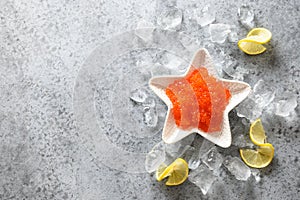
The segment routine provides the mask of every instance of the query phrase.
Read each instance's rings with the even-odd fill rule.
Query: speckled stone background
[[[79,137],[80,133],[76,126],[72,100],[74,84],[80,68],[85,60],[98,45],[112,36],[135,28],[138,21],[142,18],[155,24],[157,11],[160,2],[145,0],[140,1],[126,0],[89,0],[85,1],[73,0],[34,0],[28,1],[0,0],[0,159],[0,199],[202,199],[300,199],[300,168],[299,105],[296,109],[297,117],[291,120],[276,118],[267,129],[269,139],[277,149],[272,165],[261,171],[262,180],[258,183],[252,180],[245,182],[238,181],[229,175],[221,182],[217,182],[207,195],[203,196],[199,188],[188,182],[180,186],[167,188],[162,183],[157,183],[152,174],[132,174],[109,168],[96,161],[83,146]],[[287,90],[298,95],[298,105],[300,101],[299,95],[300,57],[300,1],[296,0],[285,1],[281,0],[272,1],[256,0],[243,1],[239,0],[217,1],[218,0],[190,1],[191,2],[177,1],[177,7],[183,10],[184,20],[180,30],[193,37],[197,38],[199,27],[190,24],[187,17],[189,9],[193,7],[201,7],[209,3],[217,9],[216,21],[229,24],[237,24],[237,9],[245,2],[254,9],[257,26],[265,27],[272,31],[273,37],[267,52],[260,56],[250,57],[245,55],[233,44],[226,53],[233,55],[240,63],[244,63],[253,68],[251,75],[244,79],[252,85],[260,78],[270,82],[279,91]],[[241,29],[238,35],[246,35],[247,31]],[[234,112],[231,122],[235,122]]]

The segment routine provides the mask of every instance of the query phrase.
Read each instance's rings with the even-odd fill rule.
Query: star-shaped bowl
[[[213,66],[212,60],[207,50],[203,48],[198,50],[195,54],[189,67],[185,74],[181,76],[169,76],[153,77],[149,82],[150,88],[165,102],[168,107],[168,111],[166,117],[163,129],[162,136],[163,141],[167,143],[174,143],[195,132],[199,134],[210,141],[221,147],[226,148],[231,145],[231,131],[229,123],[228,114],[230,111],[247,97],[251,90],[251,87],[247,83],[239,81],[229,80],[218,78],[218,74]],[[166,88],[175,81],[184,78],[194,70],[201,67],[206,67],[209,74],[217,79],[223,83],[223,86],[227,88],[231,92],[231,97],[223,113],[223,118],[220,131],[212,132],[205,132],[197,127],[186,130],[184,130],[177,126],[175,122],[174,117],[171,111],[173,105],[170,99],[166,94]]]

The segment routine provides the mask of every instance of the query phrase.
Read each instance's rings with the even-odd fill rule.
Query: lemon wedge
[[[258,145],[258,146],[265,143],[266,142],[266,138],[267,138],[265,134],[265,131],[262,124],[261,119],[258,119],[256,120],[251,124],[250,129],[250,133],[249,131],[251,141],[256,145]]]
[[[259,43],[262,44],[264,44],[270,41],[272,36],[272,33],[268,30],[264,28],[255,28],[253,29],[248,33],[247,38],[248,39],[254,40]]]
[[[257,150],[249,149],[240,149],[240,154],[243,161],[249,166],[255,168],[263,168],[269,165],[273,159],[274,155],[274,147],[269,143],[264,143],[266,144],[261,144]]]
[[[248,40],[250,39],[246,38],[241,40],[238,42],[238,47],[245,53],[251,55],[257,55],[262,53],[267,50],[266,49],[263,45],[253,40]]]
[[[173,186],[181,184],[187,179],[189,170],[187,162],[183,159],[181,158],[177,158],[175,161],[168,166],[161,165],[158,169],[156,173],[156,177],[159,182],[167,177],[168,177],[168,179],[166,183],[166,185],[171,186]]]
[[[267,50],[266,49],[262,44],[264,44],[270,41],[272,36],[272,33],[268,30],[264,28],[254,28],[248,33],[247,37],[241,40],[239,40],[238,45],[238,46],[241,50],[247,54],[252,55],[257,55],[262,53]]]

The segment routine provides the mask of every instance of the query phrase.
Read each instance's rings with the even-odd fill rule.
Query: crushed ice
[[[182,21],[182,19],[183,15],[181,10],[175,7],[168,7],[165,9],[163,9],[159,16],[157,18],[157,23],[161,28],[166,29],[171,29],[176,30],[180,29]]]
[[[211,41],[217,43],[223,43],[225,42],[227,38],[229,33],[231,32],[230,27],[230,25],[224,24],[218,23],[220,24],[210,24],[209,26],[209,30]]]
[[[255,24],[254,19],[254,13],[252,9],[248,5],[245,5],[241,6],[238,10],[238,15],[239,21],[245,28],[250,29],[254,28]]]
[[[154,29],[155,29],[154,25],[152,23],[147,21],[143,19],[141,19],[137,24],[137,26],[135,30],[135,34],[140,38],[145,41],[150,41],[152,37]]]

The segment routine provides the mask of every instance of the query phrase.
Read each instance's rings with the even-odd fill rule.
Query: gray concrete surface
[[[75,118],[73,104],[73,91],[77,76],[84,62],[95,48],[118,33],[134,29],[141,17],[155,23],[161,2],[151,1],[114,0],[88,1],[67,0],[63,1],[54,0],[26,1],[0,0],[0,7],[0,159],[0,199],[298,199],[300,195],[300,172],[299,105],[296,109],[296,117],[291,119],[276,117],[269,118],[267,130],[269,140],[276,148],[275,158],[271,165],[261,171],[262,180],[257,184],[253,179],[246,182],[238,181],[228,174],[224,179],[215,183],[207,195],[203,196],[199,188],[188,182],[180,186],[167,188],[161,183],[157,183],[152,175],[145,173],[134,174],[117,170],[98,161],[87,149],[80,138],[81,133]],[[228,44],[224,52],[233,56],[243,66],[253,69],[244,79],[252,85],[261,78],[273,85],[277,91],[277,100],[285,90],[297,94],[299,103],[299,86],[300,58],[299,54],[300,32],[300,4],[298,0],[284,1],[278,0],[274,1],[252,0],[244,2],[240,0],[218,1],[203,1],[177,2],[177,7],[183,11],[184,19],[180,32],[184,31],[189,36],[200,39],[200,27],[193,24],[188,17],[190,8],[201,7],[209,3],[217,10],[216,21],[221,23],[236,24],[239,28],[238,37],[246,35],[247,31],[239,26],[237,20],[237,9],[245,2],[255,10],[257,26],[265,27],[272,31],[273,37],[266,53],[256,57],[250,57],[239,51],[236,45]],[[232,127],[239,120],[234,111],[231,115]]]

